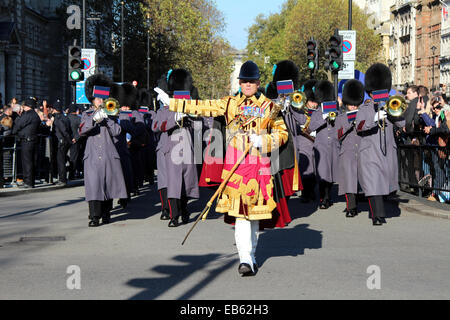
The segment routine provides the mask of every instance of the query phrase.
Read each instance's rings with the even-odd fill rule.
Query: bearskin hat
[[[275,84],[275,88],[278,81],[288,80],[292,80],[294,85],[294,89],[298,89],[299,74],[299,70],[297,66],[293,61],[289,60],[284,60],[277,63],[274,72],[273,77],[273,81],[271,81]]]
[[[123,103],[121,103],[121,106],[126,106],[130,107],[130,109],[134,110],[137,108],[138,98],[138,90],[135,86],[130,83],[123,83],[122,86],[124,93],[125,97],[124,98]]]
[[[375,63],[368,68],[365,74],[365,91],[370,94],[372,91],[381,90],[385,89],[390,90],[392,85],[392,75],[390,69],[386,65],[379,63]]]
[[[330,81],[324,80],[322,80],[315,84],[315,98],[318,103],[320,103],[328,101],[335,101],[336,99],[334,90],[334,86]]]
[[[191,91],[193,86],[193,80],[191,75],[190,72],[184,69],[175,69],[168,73],[167,79],[169,95],[173,96],[173,92],[176,91]]]
[[[270,82],[265,89],[265,94],[263,91],[263,93],[267,98],[272,99],[277,99],[278,95],[278,93],[277,89],[276,84],[273,83],[275,82]]]
[[[351,105],[358,106],[362,104],[364,100],[364,96],[365,94],[364,89],[364,85],[359,81],[355,79],[353,79],[346,81],[343,88],[342,99],[344,105]]]
[[[153,97],[151,93],[145,88],[142,88],[138,90],[138,105],[141,106],[146,106],[152,109],[153,109]]]
[[[200,100],[200,95],[199,97],[198,89],[194,86],[192,86],[192,88],[190,92],[191,98],[196,100]]]
[[[309,102],[310,101],[316,101],[315,93],[315,89],[314,88],[317,83],[317,80],[315,79],[309,79],[311,80],[307,80],[303,85],[301,89],[305,94]]]
[[[91,104],[94,99],[93,92],[94,86],[98,86],[107,87],[111,88],[113,83],[109,78],[102,74],[96,74],[87,78],[85,82],[85,95]]]
[[[123,87],[119,84],[113,83],[110,90],[110,97],[116,99],[119,103],[120,106],[123,106],[126,101],[125,100],[125,91]]]

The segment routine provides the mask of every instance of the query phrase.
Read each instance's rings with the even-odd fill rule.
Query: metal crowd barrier
[[[399,182],[401,190],[409,192],[412,190],[416,191],[421,198],[425,192],[433,193],[445,201],[450,201],[450,146],[442,147],[425,145],[421,146],[411,145],[398,145],[397,152],[398,152],[399,174]]]
[[[57,176],[56,161],[56,153],[57,143],[51,136],[39,134],[38,137],[36,153],[34,161],[35,161],[35,177],[37,181],[43,179],[48,182],[52,182],[53,178]],[[21,158],[20,154],[21,150],[19,139],[15,135],[1,136],[2,141],[3,165],[3,179],[11,179],[11,183],[16,183],[18,178],[22,177],[22,171]]]

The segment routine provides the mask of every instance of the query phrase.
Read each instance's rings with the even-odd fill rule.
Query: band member
[[[67,170],[66,166],[68,150],[72,144],[72,134],[71,130],[70,121],[63,113],[63,106],[60,100],[58,100],[52,105],[53,113],[53,122],[54,132],[58,142],[57,157],[58,178],[59,180],[57,185],[61,186],[65,186],[67,183]]]
[[[295,143],[296,135],[295,126],[292,117],[292,94],[279,94],[277,82],[281,81],[292,80],[292,91],[296,90],[298,86],[299,71],[295,63],[289,60],[284,60],[279,62],[274,66],[273,79],[266,90],[266,97],[272,99],[277,103],[283,105],[282,115],[289,133],[289,137],[287,143],[281,146],[271,159],[271,168],[274,179],[274,187],[276,203],[287,207],[284,209],[288,212],[287,199],[298,191],[303,189],[298,166],[298,153]]]
[[[316,168],[316,175],[319,182],[320,205],[320,209],[327,209],[332,205],[331,198],[331,190],[333,183],[337,181],[338,165],[339,142],[337,138],[337,130],[335,124],[335,118],[338,114],[335,94],[333,84],[328,81],[319,81],[315,86],[315,96],[317,100],[322,106],[312,113],[309,129],[316,132],[314,145],[314,149]],[[327,103],[334,104],[333,111],[329,112],[326,110]]]
[[[112,85],[111,81],[102,74],[97,74],[88,78],[85,83],[85,95],[92,104],[91,108],[83,113],[79,130],[80,136],[87,137],[86,147],[83,159],[84,163],[85,198],[89,205],[89,227],[96,227],[100,225],[99,219],[102,218],[102,223],[106,224],[110,222],[110,212],[112,208],[113,199],[122,199],[127,198],[126,188],[121,166],[120,157],[114,145],[112,138],[120,135],[121,131],[120,125],[108,117],[103,109],[103,99],[109,97],[109,89]]]
[[[71,104],[68,109],[67,117],[70,123],[72,136],[72,143],[70,147],[70,156],[69,179],[80,178],[82,170],[81,147],[83,142],[80,139],[78,129],[81,122],[81,116],[79,107],[75,104]]]
[[[353,217],[358,214],[357,210],[356,195],[358,192],[358,173],[357,166],[359,154],[359,149],[361,137],[356,133],[355,123],[356,115],[359,105],[363,104],[364,96],[364,85],[359,81],[354,79],[346,82],[343,89],[342,100],[346,112],[339,115],[336,120],[336,125],[338,132],[338,138],[340,142],[338,183],[339,185],[338,195],[345,195],[346,201],[346,217]]]
[[[396,144],[394,138],[394,125],[401,127],[405,126],[403,117],[391,117],[383,108],[383,104],[373,101],[373,92],[379,90],[391,90],[392,78],[391,73],[388,67],[379,63],[377,63],[369,67],[365,75],[365,90],[371,99],[362,105],[357,113],[356,122],[356,129],[361,138],[359,148],[358,171],[358,180],[369,202],[371,217],[374,225],[381,225],[386,222],[383,196],[387,195],[392,192],[398,190],[398,174]]]
[[[168,104],[165,105],[160,117],[158,125],[161,132],[167,132],[168,138],[164,151],[164,155],[168,181],[167,190],[167,195],[170,213],[170,218],[169,227],[176,227],[180,225],[179,217],[181,217],[183,225],[189,222],[189,214],[187,206],[188,199],[199,199],[199,194],[197,169],[194,161],[193,132],[193,121],[184,114],[173,112],[168,109]],[[194,92],[193,80],[191,75],[187,70],[181,69],[170,70],[167,76],[167,90],[170,96],[174,96],[177,91],[187,92],[192,99],[196,99],[196,96],[191,96]]]
[[[239,78],[241,93],[236,96],[231,96],[216,100],[196,100],[170,99],[170,110],[209,117],[213,116],[227,126],[226,137],[216,137],[219,142],[211,145],[218,148],[222,147],[221,143],[226,143],[227,149],[221,173],[222,178],[231,175],[222,192],[216,206],[216,212],[221,212],[225,214],[225,222],[235,223],[235,238],[240,260],[238,271],[243,276],[255,275],[257,271],[255,252],[257,247],[258,229],[268,227],[284,227],[290,219],[289,212],[278,206],[274,198],[273,179],[270,170],[270,154],[276,151],[288,141],[288,131],[279,112],[281,108],[257,91],[260,84],[260,73],[256,63],[248,61],[241,66]],[[239,163],[239,158],[245,158]],[[219,165],[215,163],[216,170]]]

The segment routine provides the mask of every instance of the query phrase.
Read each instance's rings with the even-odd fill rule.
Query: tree
[[[269,56],[272,64],[284,59],[289,59],[295,62],[300,68],[302,80],[306,80],[309,75],[306,66],[306,43],[312,35],[320,44],[319,48],[321,67],[315,78],[327,79],[327,74],[323,68],[324,55],[328,41],[335,29],[346,30],[348,26],[348,1],[342,0],[304,0],[300,1],[290,0],[283,5],[281,13],[272,15],[266,18],[260,16],[249,31],[249,40],[247,48],[249,52],[249,58],[259,59],[254,53],[256,47],[260,57]],[[365,71],[372,63],[381,61],[381,39],[374,31],[368,28],[366,24],[368,17],[357,6],[353,6],[352,22],[353,30],[357,30],[357,58],[355,66],[358,70]],[[269,82],[272,78],[266,72],[264,81]]]

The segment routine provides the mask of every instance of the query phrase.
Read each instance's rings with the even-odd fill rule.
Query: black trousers
[[[159,190],[159,193],[161,202],[161,206],[162,214],[165,215],[170,216],[170,210],[167,195],[167,188],[163,188]]]
[[[58,142],[57,158],[58,178],[60,182],[62,182],[66,183],[67,181],[67,177],[66,160],[67,154],[70,147],[69,143],[64,143]]]
[[[322,201],[326,201],[326,200],[330,201],[331,195],[331,189],[333,184],[329,182],[322,180],[320,180],[319,183],[319,192],[320,200]]]
[[[69,175],[70,177],[74,177],[76,172],[78,172],[78,173],[82,171],[82,163],[80,155],[81,144],[79,142],[75,142],[77,143],[71,145],[70,148],[70,170]]]
[[[351,193],[347,193],[346,195],[345,193],[346,201],[346,206],[347,210],[349,210],[356,209],[357,207],[356,194]]]
[[[385,217],[385,213],[383,196],[379,195],[381,196],[372,196],[368,197],[369,206],[370,214],[372,219],[378,217]]]
[[[35,162],[37,153],[37,145],[36,141],[30,141],[22,140],[21,145],[21,156],[22,166],[23,178],[24,184],[34,187],[35,179],[35,170],[36,172]]]
[[[109,217],[110,215],[110,211],[112,210],[113,200],[111,199],[112,200],[100,201],[96,200],[88,201],[89,211],[89,219],[91,220],[95,219],[99,219],[103,217]]]
[[[181,215],[186,216],[188,215],[187,206],[187,197],[183,196],[181,197],[183,198],[179,199],[170,198],[168,199],[170,214],[170,218],[174,220],[178,220]]]
[[[303,196],[310,199],[314,199],[315,198],[315,194],[316,180],[315,176],[311,175],[307,176],[302,177],[302,186],[303,184],[302,196],[305,195]]]

